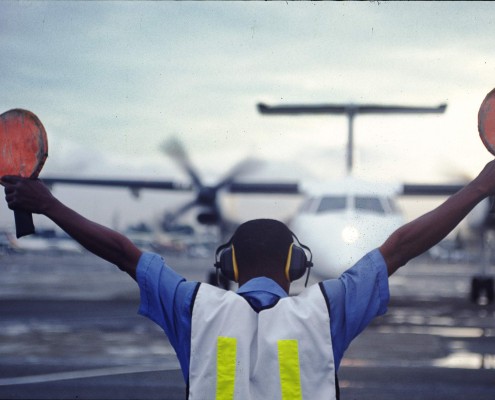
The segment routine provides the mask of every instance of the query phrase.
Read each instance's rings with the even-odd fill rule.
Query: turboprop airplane
[[[328,183],[306,191],[307,200],[292,220],[291,227],[298,232],[303,241],[309,246],[318,262],[318,268],[315,272],[324,276],[337,276],[351,266],[370,250],[382,244],[393,231],[402,225],[404,221],[395,204],[395,198],[400,195],[409,196],[444,196],[453,194],[461,189],[464,185],[416,185],[406,184],[395,188],[387,187],[376,182],[359,181],[352,177],[354,140],[353,121],[358,114],[435,113],[445,113],[446,103],[435,107],[424,107],[342,104],[298,105],[288,105],[270,106],[260,103],[258,109],[260,113],[268,115],[337,114],[347,115],[348,121],[348,134],[346,163],[347,175],[341,182]],[[494,299],[494,281],[487,273],[490,231],[495,227],[495,219],[489,199],[485,199],[467,218],[467,225],[470,232],[474,232],[484,254],[481,258],[481,274],[472,278],[471,299],[476,303],[483,296],[491,303]]]
[[[446,104],[433,107],[387,106],[346,104],[342,105],[292,106],[269,106],[259,103],[258,110],[263,114],[343,114],[348,117],[349,125],[346,163],[347,175],[339,181],[318,183],[314,185],[300,182],[250,182],[240,177],[252,168],[252,161],[243,161],[215,185],[205,185],[178,141],[167,144],[166,152],[180,164],[190,177],[190,183],[172,181],[144,180],[88,179],[52,177],[41,178],[49,185],[58,184],[75,184],[126,187],[136,196],[143,189],[190,191],[195,193],[193,199],[182,206],[170,217],[163,219],[162,228],[170,230],[183,214],[196,208],[198,223],[218,226],[226,239],[240,221],[228,219],[219,199],[219,193],[228,193],[236,195],[252,194],[273,195],[298,195],[304,197],[303,204],[290,220],[289,225],[298,235],[302,242],[312,249],[315,274],[321,279],[337,277],[369,250],[381,244],[393,230],[402,225],[404,220],[395,203],[397,196],[451,195],[464,185],[428,185],[406,184],[394,187],[361,181],[352,176],[354,139],[353,120],[359,114],[381,113],[385,114],[400,113],[444,113]],[[479,292],[472,295],[477,298]]]
[[[444,103],[436,107],[422,107],[358,104],[285,105],[269,106],[260,103],[257,108],[262,115],[284,115],[295,116],[307,114],[315,114],[346,115],[348,120],[348,130],[346,160],[346,176],[339,180],[304,186],[306,199],[299,212],[295,214],[290,223],[292,228],[311,249],[318,266],[313,272],[323,277],[336,277],[350,267],[369,251],[381,245],[394,230],[404,224],[404,219],[396,203],[396,198],[404,189],[394,185],[367,181],[353,177],[354,155],[354,118],[360,114],[396,114],[443,113],[447,107]]]

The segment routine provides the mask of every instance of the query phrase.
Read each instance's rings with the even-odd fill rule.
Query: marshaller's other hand
[[[21,210],[33,213],[43,213],[54,198],[49,189],[38,179],[23,178],[18,176],[3,176],[0,182],[3,187],[4,185],[5,198],[10,209],[15,210]]]
[[[477,185],[478,189],[482,191],[486,195],[495,195],[495,160],[492,160],[486,164],[486,165],[476,178],[472,181]]]

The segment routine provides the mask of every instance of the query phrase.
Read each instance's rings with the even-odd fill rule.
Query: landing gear
[[[481,274],[473,277],[471,283],[471,287],[470,298],[473,303],[482,305],[491,304],[494,300],[494,279],[488,275],[487,271],[491,261],[491,249],[494,243],[494,238],[493,232],[486,229],[482,233],[482,251],[481,270]]]
[[[470,295],[472,303],[481,304],[491,304],[494,299],[494,279],[490,277],[482,276],[476,276],[472,278],[471,285],[471,291]]]

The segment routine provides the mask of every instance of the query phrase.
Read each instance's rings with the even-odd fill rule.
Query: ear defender
[[[235,256],[235,250],[233,245],[228,244],[223,246],[217,250],[217,260],[215,266],[223,275],[231,281],[238,282],[238,269],[237,262]]]
[[[302,277],[308,268],[310,267],[308,263],[307,257],[303,249],[293,243],[289,248],[289,250],[285,268],[285,275],[287,279],[291,282],[296,280]]]

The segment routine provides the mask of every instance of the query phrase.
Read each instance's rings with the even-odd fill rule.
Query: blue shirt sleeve
[[[189,367],[191,324],[191,305],[198,283],[188,281],[169,267],[161,256],[150,253],[143,253],[138,263],[137,270],[137,280],[140,290],[140,301],[139,314],[149,318],[159,325],[164,331],[177,354],[185,379],[187,379]]]
[[[351,268],[342,274],[340,278],[324,281],[323,285],[330,304],[330,325],[335,364],[338,368],[345,352],[352,340],[366,328],[373,318],[386,312],[389,299],[388,275],[385,261],[379,250],[375,249],[366,255]]]

